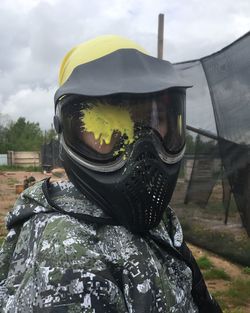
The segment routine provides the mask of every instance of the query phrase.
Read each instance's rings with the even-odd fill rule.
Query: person
[[[64,58],[59,73],[59,87],[55,94],[55,128],[60,138],[60,156],[69,180],[60,182],[41,181],[24,191],[7,218],[8,234],[1,250],[0,263],[0,304],[3,312],[133,312],[137,313],[158,312],[222,312],[218,304],[210,295],[197,265],[183,238],[181,226],[173,210],[169,205],[177,180],[181,160],[185,150],[185,104],[186,90],[189,86],[170,63],[150,56],[141,46],[130,40],[119,36],[108,35],[99,37],[74,47]]]

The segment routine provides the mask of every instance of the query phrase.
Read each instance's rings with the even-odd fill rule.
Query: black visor
[[[81,157],[92,162],[103,163],[112,162],[116,159],[121,157],[126,158],[133,147],[134,142],[146,136],[151,136],[154,143],[161,154],[169,155],[174,157],[182,151],[185,145],[185,89],[178,88],[155,94],[139,95],[115,95],[97,98],[93,98],[73,97],[69,96],[62,100],[61,117],[63,128],[63,135],[66,145]]]

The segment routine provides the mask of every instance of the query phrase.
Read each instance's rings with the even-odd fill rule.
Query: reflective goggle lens
[[[183,148],[185,141],[185,92],[172,92],[151,96],[141,96],[121,97],[115,96],[98,99],[89,98],[72,105],[65,105],[62,109],[62,113],[64,128],[64,135],[66,142],[74,148],[82,153],[89,153],[95,159],[102,160],[106,160],[117,157],[123,153],[137,140],[146,134],[154,134],[162,142],[163,148],[168,154],[176,154]]]

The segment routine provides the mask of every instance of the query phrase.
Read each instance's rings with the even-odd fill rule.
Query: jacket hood
[[[91,202],[82,194],[77,190],[71,182],[66,181],[50,183],[50,202],[45,195],[43,186],[46,181],[42,180],[24,191],[17,200],[12,210],[7,217],[6,221],[6,225],[8,229],[23,223],[34,215],[41,213],[52,213],[59,212],[50,204],[52,202],[61,208],[61,214],[65,213],[66,214],[74,213],[83,217],[89,216],[94,222],[102,221],[109,218],[105,215],[101,209]]]

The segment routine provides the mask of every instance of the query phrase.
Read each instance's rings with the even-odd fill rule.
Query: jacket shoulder
[[[94,226],[83,223],[70,216],[55,212],[53,213],[36,214],[23,225],[12,257],[12,261],[9,267],[5,285],[11,286],[13,291],[11,297],[6,290],[3,296],[2,302],[3,308],[6,304],[13,310],[20,307],[25,302],[27,311],[30,311],[31,307],[39,312],[48,312],[44,309],[47,307],[49,312],[53,311],[54,306],[59,306],[63,311],[68,312],[67,307],[75,307],[78,309],[95,310],[102,312],[126,312],[126,307],[122,296],[111,273],[103,260],[98,248],[96,233]],[[30,292],[30,288],[37,291],[36,297]],[[84,299],[91,299],[91,303]],[[1,305],[1,294],[0,296],[0,307]],[[18,259],[18,264],[14,261]],[[4,303],[9,298],[8,302]]]
[[[48,212],[52,210],[51,206],[48,203],[44,195],[42,188],[43,181],[40,181],[32,186],[24,190],[24,191],[17,199],[12,209],[8,215],[6,219],[6,225],[9,230],[19,224],[23,223],[30,218],[35,214],[44,212]]]

